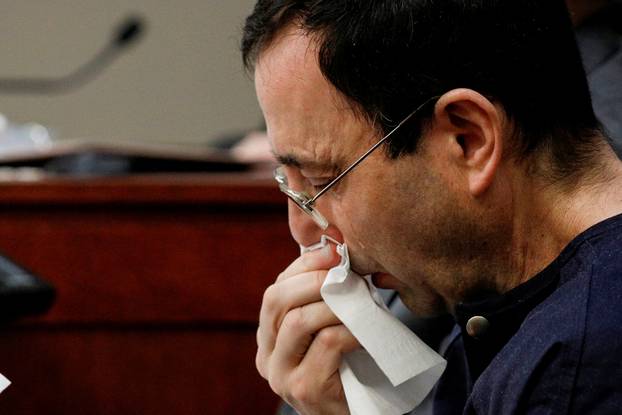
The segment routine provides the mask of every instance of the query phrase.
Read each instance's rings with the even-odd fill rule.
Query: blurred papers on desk
[[[202,147],[164,144],[116,142],[102,142],[82,140],[64,140],[56,142],[50,141],[40,145],[0,149],[0,168],[21,169],[36,177],[37,172],[47,175],[106,176],[139,173],[184,172],[231,172],[248,170],[252,164],[237,159],[227,151]]]

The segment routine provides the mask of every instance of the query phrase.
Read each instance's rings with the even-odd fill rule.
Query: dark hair
[[[287,25],[294,23],[317,39],[319,47],[319,65],[325,77],[351,102],[353,107],[374,122],[386,133],[415,108],[426,100],[455,88],[470,88],[501,104],[516,128],[518,155],[524,157],[542,146],[550,147],[557,168],[562,174],[580,168],[594,145],[600,129],[592,108],[588,87],[564,0],[259,0],[246,22],[241,48],[246,67],[251,71],[258,56],[271,42],[276,34]],[[389,142],[389,154],[393,157],[415,150],[422,126],[432,113],[432,105],[419,123],[413,122]]]

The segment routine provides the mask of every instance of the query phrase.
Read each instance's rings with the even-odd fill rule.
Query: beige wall
[[[15,76],[61,76],[87,60],[110,38],[112,30],[124,16],[134,13],[144,16],[148,24],[146,36],[92,82],[77,90],[58,96],[29,96],[0,94],[0,113],[17,122],[37,121],[53,129],[59,138],[82,138],[102,140],[138,140],[159,142],[202,143],[231,130],[243,130],[258,124],[261,118],[251,81],[244,72],[239,55],[238,46],[244,18],[251,10],[254,0],[9,0],[0,0],[0,77]]]

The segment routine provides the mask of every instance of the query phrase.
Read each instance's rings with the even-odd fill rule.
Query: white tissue
[[[0,375],[0,393],[2,393],[11,383],[10,381],[1,374]]]
[[[390,313],[376,289],[371,282],[371,276],[362,277],[351,271],[347,247],[323,235],[321,242],[310,247],[303,248],[303,252],[320,248],[326,245],[329,240],[337,244],[337,251],[342,257],[341,263],[329,271],[321,290],[322,297],[329,307],[361,344],[362,348],[346,355],[340,369],[340,374],[351,415],[401,415],[411,411],[426,397],[438,380],[445,369],[446,361],[424,343],[409,329]]]

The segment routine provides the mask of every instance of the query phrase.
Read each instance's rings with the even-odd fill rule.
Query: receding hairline
[[[288,28],[295,28],[296,31],[306,36],[312,36],[316,33],[304,25],[302,13],[300,11],[294,12],[289,16],[284,16],[290,9],[282,8],[271,18],[271,26],[260,36],[256,40],[251,47],[245,50],[243,47],[243,60],[246,70],[252,74],[261,56],[270,48],[288,34]],[[314,39],[318,46],[320,42],[320,37]]]
[[[276,30],[267,38],[265,42],[260,42],[254,56],[253,65],[250,69],[255,74],[257,67],[264,56],[275,49],[290,37],[298,36],[308,40],[308,45],[305,53],[312,57],[321,75],[331,90],[335,107],[341,109],[348,110],[359,120],[369,123],[370,126],[377,134],[382,135],[383,131],[378,119],[371,116],[360,103],[344,94],[326,75],[322,69],[320,63],[320,53],[325,34],[322,30],[317,30],[313,31],[304,26],[301,16],[294,16]]]

